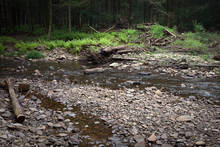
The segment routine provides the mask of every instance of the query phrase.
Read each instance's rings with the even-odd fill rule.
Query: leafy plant
[[[196,21],[194,22],[193,23],[195,33],[196,32],[205,32],[205,29],[201,24]]]
[[[39,59],[44,57],[44,56],[41,52],[34,50],[32,50],[28,52],[26,56],[26,59]]]
[[[150,30],[149,31],[151,35],[155,38],[162,38],[164,36],[164,32],[163,32],[165,28],[165,27],[158,24],[150,26]]]

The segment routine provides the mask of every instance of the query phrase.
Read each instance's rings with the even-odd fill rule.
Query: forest
[[[220,0],[0,0],[0,146],[53,146],[98,147],[175,147],[199,146],[216,147],[220,146],[220,55],[220,19],[219,14]]]

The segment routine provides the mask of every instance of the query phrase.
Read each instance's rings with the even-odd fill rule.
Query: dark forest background
[[[192,30],[195,23],[199,23],[207,29],[215,31],[220,29],[220,18],[219,16],[220,0],[0,0],[0,22],[1,33],[18,32],[24,30],[28,30],[29,33],[36,29],[43,28],[47,31],[54,28],[58,29],[69,28],[69,32],[74,28],[82,28],[89,25],[97,29],[110,27],[115,24],[127,24],[129,26],[140,23],[157,23],[171,27],[176,26],[179,31],[185,31]]]

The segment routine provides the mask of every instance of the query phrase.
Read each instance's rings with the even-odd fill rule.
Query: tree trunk
[[[69,4],[68,7],[68,22],[69,32],[71,32],[72,25],[71,24],[71,4]]]
[[[49,5],[48,3],[49,9],[49,20],[48,33],[48,39],[49,41],[51,37],[52,23],[52,0],[49,0]]]
[[[7,79],[6,84],[8,85],[8,89],[10,96],[12,104],[13,109],[16,116],[16,118],[17,122],[21,123],[25,120],[25,116],[23,115],[23,111],[21,106],[20,105],[16,95],[12,84],[10,79]]]

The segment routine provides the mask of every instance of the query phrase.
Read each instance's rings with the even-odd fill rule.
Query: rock
[[[51,70],[55,70],[56,69],[52,66],[49,66],[50,71]]]
[[[164,134],[160,137],[165,140],[168,138],[166,134]]]
[[[58,115],[57,119],[59,120],[57,121],[63,121],[64,119],[65,118],[61,115]]]
[[[46,124],[50,127],[53,127],[53,123],[49,122]]]
[[[35,71],[34,69],[34,75],[39,76],[43,76],[37,68]]]
[[[184,115],[177,117],[176,120],[182,122],[192,121],[191,120],[195,117],[188,115]]]
[[[157,136],[156,138],[155,133],[153,133],[147,140],[150,142],[155,142],[157,140]]]
[[[134,138],[137,143],[141,142],[145,142],[145,138],[143,136],[139,135],[135,135]]]
[[[65,127],[65,124],[62,122],[58,122],[60,123],[53,124],[54,129],[55,128],[58,128]]]
[[[137,74],[142,75],[148,76],[151,75],[151,72],[140,72]]]
[[[192,132],[186,132],[185,135],[186,139],[188,139],[193,136]]]
[[[28,128],[24,126],[23,125],[18,123],[13,123],[15,124],[10,124],[6,126],[10,129],[24,130],[27,130]]]
[[[1,108],[0,111],[0,113],[4,113],[6,110],[3,108]]]
[[[217,55],[213,57],[214,60],[219,61],[220,61],[220,55]]]
[[[3,139],[7,139],[9,137],[6,135],[1,135],[0,138]]]
[[[65,55],[61,55],[55,59],[60,60],[65,60],[66,58],[66,56]]]
[[[118,67],[119,65],[119,63],[113,63],[108,66],[112,67]]]
[[[183,88],[187,87],[186,86],[186,85],[182,83],[181,86]]]
[[[135,144],[135,147],[146,147],[146,143],[144,142],[139,142]]]
[[[160,96],[161,94],[162,96],[162,92],[160,90],[156,90],[158,91],[155,91],[155,94]]]
[[[100,122],[99,121],[95,121],[94,124],[100,124]]]
[[[164,144],[160,147],[174,147],[172,145],[168,144]]]
[[[28,108],[32,111],[35,112],[39,111],[35,108]]]
[[[198,146],[205,146],[207,144],[205,142],[201,140],[202,141],[197,141],[195,144]]]
[[[19,92],[26,92],[30,90],[30,85],[25,83],[20,83],[18,87]]]
[[[58,136],[63,137],[67,136],[69,134],[63,133],[59,133]]]
[[[73,135],[75,136],[71,136],[69,139],[69,143],[68,141],[69,145],[78,145],[80,143],[78,137],[78,135]]]

